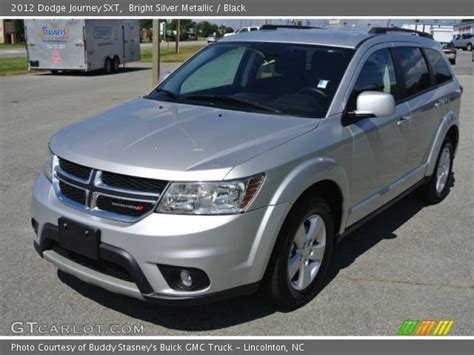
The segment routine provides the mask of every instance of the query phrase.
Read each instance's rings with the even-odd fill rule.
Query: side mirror
[[[374,116],[376,117],[392,115],[395,111],[395,101],[393,95],[384,92],[370,91],[363,91],[357,98],[357,110],[353,113],[357,116]]]

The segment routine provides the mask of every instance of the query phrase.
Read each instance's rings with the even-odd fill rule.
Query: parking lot
[[[54,76],[47,73],[0,77],[0,151],[0,195],[1,307],[0,334],[11,335],[12,322],[36,322],[40,324],[77,326],[80,330],[83,325],[143,325],[144,334],[151,335],[395,335],[403,320],[455,320],[450,335],[472,335],[474,331],[473,305],[474,293],[473,277],[474,183],[474,78],[471,52],[459,51],[455,68],[464,90],[461,112],[461,139],[454,167],[454,180],[451,192],[444,202],[435,206],[427,206],[412,196],[407,197],[344,239],[337,248],[327,285],[313,301],[298,310],[287,313],[277,311],[263,299],[255,296],[225,301],[207,306],[179,308],[151,305],[94,287],[61,272],[38,256],[32,247],[30,219],[31,186],[47,157],[47,143],[52,134],[60,128],[147,92],[151,87],[151,69],[144,65],[130,66],[120,74],[106,76],[99,74]],[[171,71],[177,65],[166,63],[162,71]]]

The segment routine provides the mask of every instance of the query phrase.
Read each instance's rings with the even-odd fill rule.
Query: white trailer
[[[139,24],[138,20],[101,20],[73,19],[67,20],[39,19],[37,20],[25,20],[25,29],[27,40],[28,68],[38,70],[49,70],[53,72],[74,70],[87,72],[103,68],[107,74],[118,71],[121,64],[140,60],[140,47]]]
[[[441,42],[445,42],[450,43],[453,39],[453,26],[440,26],[436,27],[432,27],[431,30],[431,34],[436,41]]]

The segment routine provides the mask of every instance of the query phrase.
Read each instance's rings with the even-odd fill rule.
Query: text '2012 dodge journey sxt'
[[[32,209],[35,248],[45,259],[78,278],[117,293],[160,303],[195,303],[255,292],[260,285],[275,304],[287,308],[298,307],[313,298],[319,291],[337,240],[414,187],[431,203],[441,202],[449,192],[451,171],[459,135],[459,109],[462,90],[439,44],[421,34],[379,29],[366,32],[307,29],[267,29],[226,38],[201,50],[147,95],[60,130],[50,141],[51,160],[34,183]]]

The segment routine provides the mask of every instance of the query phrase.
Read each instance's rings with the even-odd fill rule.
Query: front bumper
[[[276,237],[290,206],[285,204],[263,208],[238,215],[218,216],[196,216],[174,215],[153,213],[133,224],[114,221],[90,215],[66,206],[57,199],[50,183],[41,173],[33,185],[32,218],[38,223],[33,237],[36,249],[43,257],[54,264],[60,269],[77,277],[82,280],[114,292],[144,300],[166,303],[178,301],[189,303],[214,300],[226,297],[250,293],[255,291],[264,274]],[[100,259],[117,264],[126,269],[130,275],[131,282],[105,274],[71,260],[52,249],[57,233],[58,220],[61,216],[101,230]],[[195,291],[184,291],[171,288],[157,266],[159,264],[201,269],[209,276],[210,284],[207,288]]]

